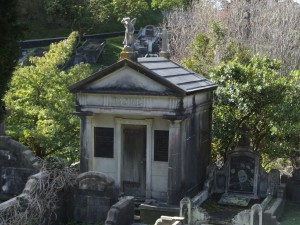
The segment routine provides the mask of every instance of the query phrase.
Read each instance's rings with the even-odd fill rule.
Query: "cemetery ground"
[[[281,225],[295,225],[300,224],[300,204],[298,203],[294,203],[290,201],[287,201],[285,205],[285,209],[284,210],[283,215],[280,222],[281,222]]]

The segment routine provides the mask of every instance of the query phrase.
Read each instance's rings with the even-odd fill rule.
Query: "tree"
[[[184,9],[177,9],[169,14],[165,21],[165,25],[169,27],[173,35],[170,46],[173,59],[179,62],[191,53],[190,44],[200,32],[208,37],[210,23],[217,22],[226,29],[224,40],[231,40],[250,50],[254,54],[266,55],[269,58],[274,58],[282,61],[281,75],[287,75],[290,71],[299,69],[300,55],[299,47],[300,43],[300,27],[299,4],[292,1],[276,2],[247,0],[227,2],[223,7],[216,7],[216,1],[212,0],[200,0],[193,2],[191,6]]]
[[[86,30],[91,27],[92,27],[98,22],[107,22],[111,20],[120,20],[124,17],[136,17],[138,18],[146,14],[146,12],[150,9],[147,1],[143,0],[126,0],[128,1],[116,0],[111,1],[109,0],[79,0],[62,0],[52,1],[44,0],[44,6],[48,14],[51,21],[55,21],[60,20],[69,24],[74,28],[82,30]]]
[[[300,118],[299,114],[300,110],[300,71],[296,70],[291,72],[288,77],[288,88],[285,93],[284,100],[277,110],[275,116],[276,114],[277,119],[274,123],[272,131],[269,135],[266,144],[262,146],[266,152],[269,148],[268,155],[270,157],[266,157],[266,163],[270,163],[272,167],[272,161],[278,157],[289,159],[294,169],[295,168],[300,168]]]
[[[43,0],[43,6],[48,16],[48,21],[54,23],[61,24],[65,24],[69,25],[73,29],[83,29],[83,26],[89,26],[87,22],[91,22],[91,20],[87,21],[89,17],[89,12],[87,11],[88,5],[88,1],[82,0],[57,0],[55,1]]]
[[[181,7],[185,6],[191,1],[187,0],[165,0],[163,1],[159,0],[152,0],[151,4],[152,8],[157,9],[164,11],[168,11]]]
[[[18,61],[18,57],[20,53],[19,43],[18,42],[22,35],[22,28],[18,22],[17,7],[18,0],[13,0],[9,1],[1,0],[0,3],[1,4],[0,11],[0,34],[1,32],[0,39],[0,122],[3,120],[5,113],[3,104],[2,99],[7,89],[7,86],[11,78],[13,70],[16,65]]]
[[[218,86],[213,114],[213,146],[215,153],[220,153],[225,160],[227,153],[235,147],[241,137],[245,132],[254,151],[260,155],[272,160],[281,157],[292,158],[290,157],[300,156],[299,147],[299,137],[300,131],[298,109],[299,111],[299,79],[295,76],[285,77],[279,76],[280,64],[277,60],[271,60],[265,57],[261,58],[256,55],[251,58],[248,62],[242,63],[237,59],[224,63],[214,69],[210,77]]]
[[[149,10],[149,6],[148,3],[144,0],[129,0],[125,1],[121,0],[113,0],[112,2],[114,15],[118,20],[122,20],[122,18],[127,17],[133,17],[142,18],[140,17],[147,14],[145,13]]]
[[[66,71],[60,71],[59,66],[64,64],[73,52],[74,47],[77,42],[78,33],[74,33],[70,34],[69,38],[59,43],[51,45],[49,51],[45,53],[45,57],[35,57],[30,59],[32,65],[18,68],[14,73],[10,87],[4,99],[6,104],[11,110],[11,115],[7,121],[7,132],[16,139],[26,145],[40,157],[44,157],[50,155],[65,158],[69,162],[73,162],[78,159],[79,143],[79,121],[77,117],[73,115],[75,101],[74,96],[69,93],[68,86],[89,75],[91,70],[88,64],[78,64]]]

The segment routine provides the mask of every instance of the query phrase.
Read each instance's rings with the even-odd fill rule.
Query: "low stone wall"
[[[184,223],[184,218],[182,217],[174,217],[164,216],[160,216],[162,217],[158,219],[155,223],[155,225],[183,225]]]
[[[285,203],[285,199],[281,198],[277,198],[275,202],[273,203],[272,207],[264,212],[263,217],[263,223],[261,224],[276,225],[278,224],[278,221],[281,216],[283,212]]]

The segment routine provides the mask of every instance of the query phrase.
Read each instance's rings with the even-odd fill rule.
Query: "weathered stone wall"
[[[39,170],[38,166],[37,159],[27,147],[8,136],[0,136],[0,202],[4,201],[17,195],[21,193],[26,183],[29,176],[38,172]]]
[[[183,184],[183,196],[192,196],[201,190],[203,184],[206,178],[206,169],[208,165],[210,156],[211,148],[210,149],[211,138],[210,134],[211,130],[211,110],[207,104],[206,108],[197,109],[200,111],[195,113],[185,120],[183,124],[182,141],[183,145],[185,145],[181,148],[185,151],[181,153],[183,164],[181,168],[182,179],[181,183]]]

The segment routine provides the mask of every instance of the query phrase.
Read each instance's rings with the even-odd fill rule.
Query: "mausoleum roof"
[[[128,59],[124,59],[80,81],[69,87],[70,92],[94,93],[133,94],[130,89],[119,89],[109,90],[109,88],[91,89],[87,87],[98,79],[101,83],[101,79],[126,66],[132,69],[158,83],[166,87],[169,91],[161,94],[157,93],[149,93],[156,95],[176,95],[183,96],[188,95],[195,92],[204,92],[213,90],[217,88],[215,84],[208,79],[187,69],[176,63],[170,60],[163,57],[150,57],[148,58],[138,58],[137,62],[132,61]],[[148,94],[141,92],[143,91],[139,90],[140,94]]]
[[[139,58],[138,61],[141,65],[147,68],[157,75],[165,79],[169,82],[173,84],[187,93],[195,92],[210,89],[215,89],[217,86],[212,82],[208,79],[201,75],[195,73],[170,60],[163,57],[146,57],[142,58]]]

